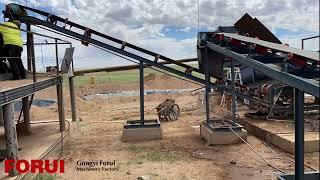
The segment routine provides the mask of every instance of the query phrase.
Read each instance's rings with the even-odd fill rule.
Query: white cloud
[[[178,28],[177,32],[190,32],[191,31],[191,27],[187,27],[179,29]]]

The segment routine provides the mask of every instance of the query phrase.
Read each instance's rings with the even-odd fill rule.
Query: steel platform
[[[43,77],[38,79],[38,82],[33,83],[32,79],[27,79],[15,81],[0,81],[0,106],[7,104],[17,99],[19,99],[30,95],[36,93],[34,92],[40,91],[49,87],[63,83],[62,82],[62,77],[60,76],[57,76],[53,77]]]

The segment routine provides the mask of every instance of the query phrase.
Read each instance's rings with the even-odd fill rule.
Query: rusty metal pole
[[[69,77],[69,86],[70,90],[69,88],[70,94],[71,109],[72,115],[72,120],[73,122],[77,121],[76,105],[75,93],[74,82],[74,76],[70,76],[72,77]]]
[[[56,60],[57,72],[57,76],[60,76],[61,78],[61,82],[57,84],[56,88],[57,90],[57,94],[58,108],[59,118],[60,132],[65,131],[65,116],[64,107],[63,90],[62,84],[63,80],[62,78],[59,74],[59,65],[58,48],[58,42],[56,38],[55,43]]]
[[[295,179],[299,180],[303,180],[304,178],[304,91],[298,89],[294,89],[294,103],[295,101],[294,107],[295,111],[294,115],[295,119]]]
[[[206,46],[204,49],[204,57],[205,79],[206,86],[205,91],[205,104],[206,118],[206,122],[209,123],[210,119],[210,106],[209,108],[210,104],[209,100],[210,86],[209,88],[210,82],[209,68],[208,63],[208,54]]]
[[[7,159],[10,160],[17,160],[18,158],[18,145],[16,127],[14,117],[14,104],[12,103],[10,103],[3,106],[4,122],[4,126],[6,143]],[[12,168],[9,172],[9,176],[13,177],[14,176],[18,175],[16,168]]]
[[[31,126],[30,109],[29,102],[29,98],[28,96],[23,98],[22,97],[22,101],[23,107],[22,105],[23,110],[23,114],[24,120],[23,125],[24,123],[24,131],[25,135],[30,135],[32,133]]]
[[[230,61],[231,59],[231,75],[232,85],[231,83],[232,89],[232,103],[231,101],[232,105],[232,122],[234,127],[236,124],[236,113],[237,109],[235,108],[237,108],[236,103],[237,103],[236,101],[236,97],[235,90],[236,92],[235,81],[235,74],[234,63],[234,59],[231,58]]]

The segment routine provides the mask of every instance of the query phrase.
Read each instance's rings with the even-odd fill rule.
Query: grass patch
[[[131,152],[135,153],[137,156],[131,159],[127,162],[128,166],[130,164],[141,164],[145,161],[158,162],[160,161],[173,162],[180,160],[182,160],[182,155],[179,154],[174,152],[162,151],[159,150],[151,147],[139,146],[129,146],[128,149]]]
[[[151,161],[155,162],[156,161],[164,161],[173,162],[179,160],[183,159],[181,158],[183,157],[179,154],[178,154],[171,152],[164,152],[156,150],[149,152],[145,155],[143,157],[148,160]]]
[[[56,174],[50,175],[52,174],[42,173],[38,173],[34,179],[35,180],[56,180],[57,178]]]
[[[129,145],[128,150],[134,153],[138,153],[150,151],[152,148],[150,147],[142,146],[138,146],[132,145],[134,146],[130,146]]]
[[[143,164],[144,160],[144,159],[140,157],[135,157],[137,158],[133,158],[128,161],[127,160],[127,165],[136,164]]]
[[[130,70],[111,72],[105,72],[89,73],[82,76],[77,76],[75,79],[75,87],[82,87],[87,85],[90,84],[90,76],[95,76],[96,78],[96,84],[105,84],[109,82],[110,83],[115,83],[123,84],[134,83],[138,81],[139,79],[139,73],[138,69],[133,69],[135,70]],[[164,74],[162,73],[149,68],[145,68],[144,71],[145,76],[152,73],[158,76],[159,75]],[[170,67],[183,72],[185,69],[175,65],[165,65]],[[193,72],[193,75],[200,78],[204,78],[204,76],[199,74],[200,73]],[[68,86],[68,82],[67,78],[65,78],[63,84],[64,86]],[[189,64],[189,65],[194,67],[198,67],[197,63],[193,64]]]

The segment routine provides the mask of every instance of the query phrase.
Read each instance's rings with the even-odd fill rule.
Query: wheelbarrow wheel
[[[171,105],[171,106],[168,113],[168,118],[170,121],[174,121],[178,119],[180,113],[180,109],[178,105],[176,104],[175,104]]]

